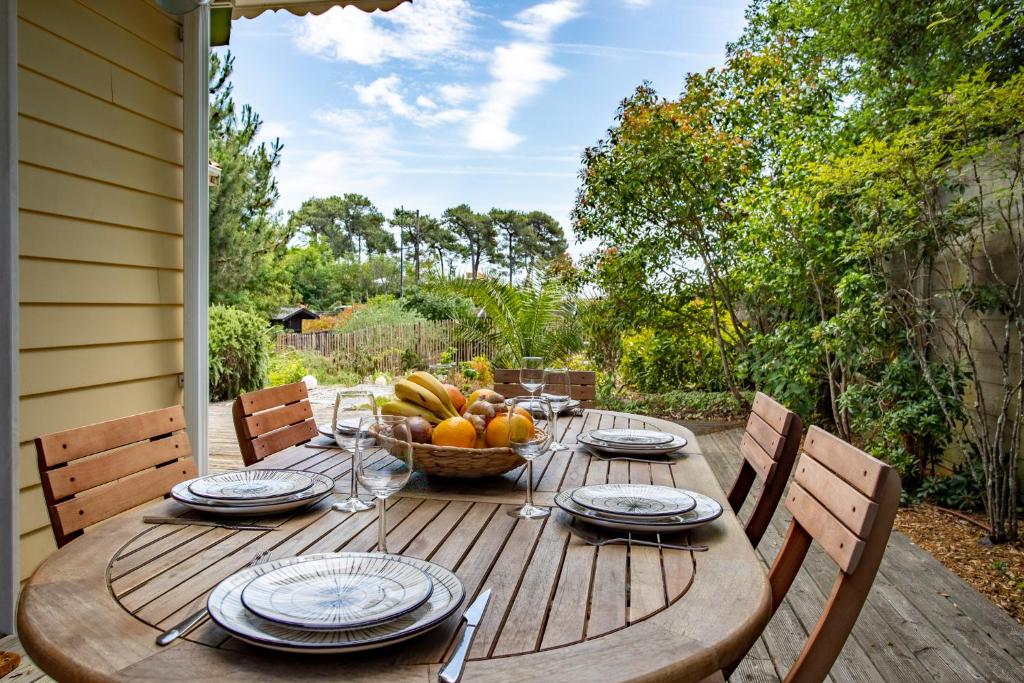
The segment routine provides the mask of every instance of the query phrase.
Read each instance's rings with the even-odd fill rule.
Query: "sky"
[[[249,103],[263,119],[262,139],[279,138],[284,146],[278,174],[280,211],[293,211],[308,197],[354,192],[366,195],[388,216],[401,205],[437,216],[445,209],[465,202],[481,213],[493,207],[549,212],[564,226],[574,257],[588,252],[594,245],[576,242],[569,224],[583,149],[597,141],[612,123],[617,105],[646,79],[665,96],[677,95],[686,73],[722,65],[726,43],[737,38],[743,29],[745,0],[415,0],[390,12],[369,14],[352,7],[333,9],[319,16],[297,17],[282,11],[233,22],[230,48],[236,59],[233,79],[237,104]]]

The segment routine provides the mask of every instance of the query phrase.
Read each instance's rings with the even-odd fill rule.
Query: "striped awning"
[[[379,10],[388,11],[410,0],[233,0],[232,18],[254,18],[267,11],[285,10],[295,15],[320,14],[336,6],[353,6],[368,12]]]

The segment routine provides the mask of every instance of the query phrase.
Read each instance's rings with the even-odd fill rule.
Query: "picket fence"
[[[474,357],[482,355],[490,357],[494,353],[490,345],[459,340],[456,331],[457,321],[447,320],[370,327],[351,332],[325,331],[281,334],[276,337],[275,346],[278,351],[289,349],[319,353],[328,357],[342,356],[352,358],[358,357],[371,364],[374,371],[397,374],[402,371],[402,354],[410,350],[431,365],[439,363],[443,354],[450,349],[454,350],[452,360],[458,362],[468,361]]]

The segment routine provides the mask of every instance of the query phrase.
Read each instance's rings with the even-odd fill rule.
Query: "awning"
[[[234,0],[233,5],[232,18],[254,18],[267,11],[285,10],[296,15],[314,14],[318,15],[336,6],[354,6],[364,11],[370,12],[378,10],[389,11],[402,4],[412,0]]]

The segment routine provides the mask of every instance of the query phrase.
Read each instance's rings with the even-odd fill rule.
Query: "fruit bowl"
[[[473,479],[503,475],[527,462],[508,447],[480,448],[466,448],[436,445],[427,443],[413,443],[415,469],[429,475],[450,478]]]

